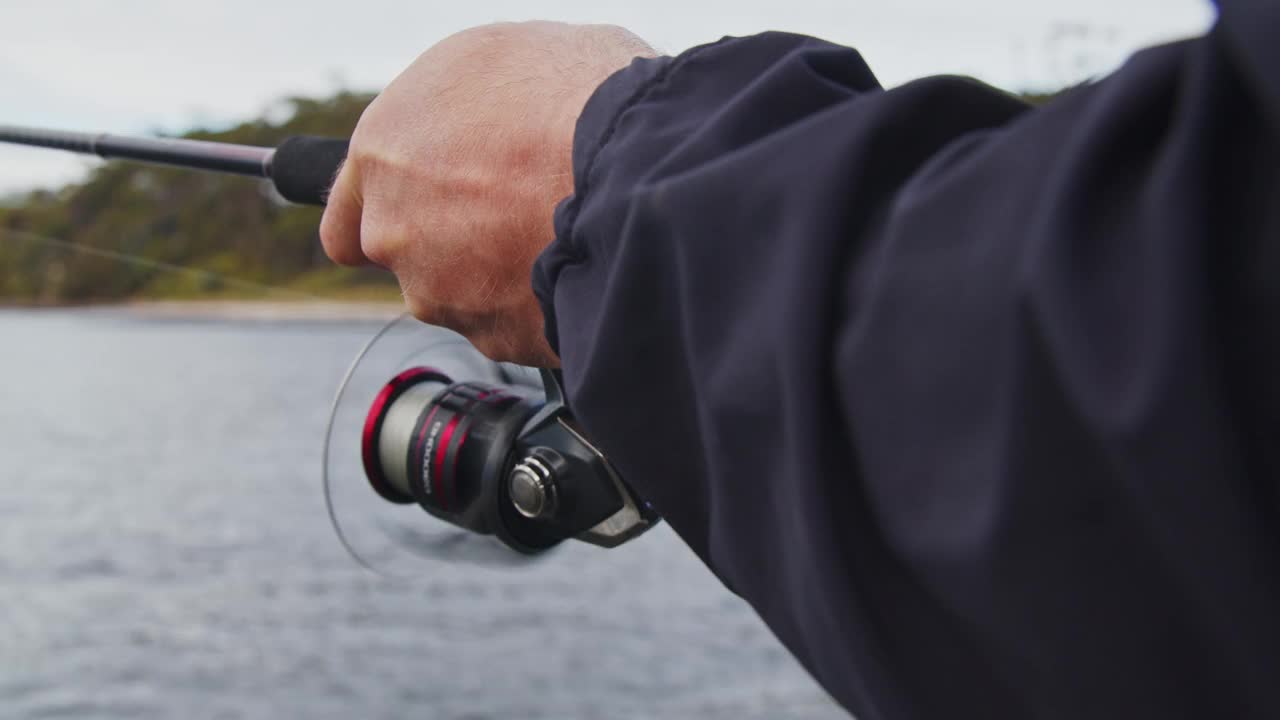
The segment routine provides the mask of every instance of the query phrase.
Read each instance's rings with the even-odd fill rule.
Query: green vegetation
[[[23,304],[81,303],[141,298],[219,298],[296,299],[313,296],[341,299],[399,299],[394,278],[379,269],[336,268],[325,258],[317,237],[320,209],[286,205],[267,182],[246,178],[119,162],[103,164],[84,182],[53,192],[37,192],[0,203],[0,302]],[[258,119],[221,132],[193,131],[184,137],[271,146],[290,135],[309,134],[348,137],[372,95],[343,93],[326,100],[292,98],[290,119],[277,124]]]
[[[119,162],[102,165],[82,184],[0,201],[0,304],[59,304],[101,302],[140,298],[193,299],[297,299],[316,297],[357,300],[399,300],[398,288],[390,274],[371,268],[354,269],[334,267],[324,255],[317,237],[320,209],[290,206],[277,197],[268,183],[252,179]],[[221,132],[193,131],[185,137],[270,146],[293,134],[309,134],[348,137],[372,95],[344,93],[325,100],[293,98],[291,118],[278,124],[258,119]],[[1023,95],[1030,102],[1041,103],[1053,97],[1053,93]]]

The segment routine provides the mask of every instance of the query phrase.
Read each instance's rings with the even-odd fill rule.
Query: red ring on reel
[[[361,448],[362,462],[366,476],[374,490],[385,500],[398,504],[411,504],[415,502],[413,498],[405,495],[390,485],[386,478],[378,456],[376,444],[388,407],[407,389],[422,382],[433,380],[448,385],[452,383],[451,379],[436,369],[421,366],[407,369],[394,377],[381,389],[370,407],[363,427]]]

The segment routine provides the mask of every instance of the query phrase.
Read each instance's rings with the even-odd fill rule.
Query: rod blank
[[[0,142],[64,150],[109,159],[122,159],[271,179],[278,192],[287,200],[300,204],[324,205],[333,180],[347,153],[348,140],[313,136],[296,136],[288,138],[277,148],[263,147],[185,139],[155,138],[137,138],[0,125]]]
[[[270,177],[271,164],[275,150],[271,148],[183,139],[157,138],[139,138],[0,125],[0,142],[64,150],[77,153],[96,155],[105,159],[116,158],[259,177]]]

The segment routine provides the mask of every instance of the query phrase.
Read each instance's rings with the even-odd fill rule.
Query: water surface
[[[727,592],[665,526],[618,550],[574,549],[529,570],[505,574],[452,567],[412,585],[381,579],[349,561],[329,529],[319,489],[319,456],[329,401],[347,363],[377,326],[363,323],[197,321],[148,317],[116,310],[0,311],[0,708],[0,717],[36,718],[533,718],[845,718],[742,602]]]

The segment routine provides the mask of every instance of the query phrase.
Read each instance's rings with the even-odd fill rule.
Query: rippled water
[[[846,718],[799,668],[743,603],[727,592],[665,526],[614,552],[575,548],[531,570],[500,574],[453,567],[414,585],[383,580],[347,559],[328,527],[318,483],[318,459],[328,403],[347,363],[376,326],[364,324],[160,320],[117,311],[2,311],[0,320],[0,717],[263,718]]]

